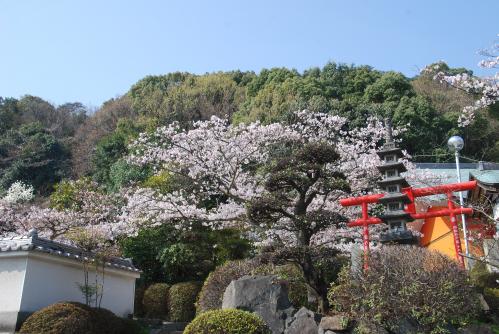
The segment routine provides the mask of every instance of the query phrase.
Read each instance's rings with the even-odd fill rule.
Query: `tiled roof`
[[[4,238],[0,238],[0,253],[18,251],[33,251],[50,254],[56,256],[79,260],[88,260],[93,261],[94,257],[92,253],[85,252],[77,247],[38,237],[38,234],[36,230],[31,230],[27,235]],[[130,259],[128,259],[113,257],[105,265],[111,268],[125,270],[135,272],[140,272],[140,270],[135,267]]]
[[[482,185],[498,186],[499,182],[499,163],[481,162],[478,163],[460,163],[461,181],[463,182],[475,179]],[[434,174],[443,177],[446,183],[453,183],[458,182],[455,163],[416,163],[416,168],[421,170],[426,169],[430,170]],[[441,195],[435,195],[428,198],[435,199],[445,199],[445,196]],[[462,192],[464,197],[467,198],[468,192]],[[427,184],[426,186],[431,186],[431,184]]]

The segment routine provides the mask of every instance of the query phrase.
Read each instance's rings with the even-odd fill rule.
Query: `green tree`
[[[225,73],[221,72],[198,76],[186,73],[176,72],[161,76],[149,76],[136,83],[127,94],[132,98],[132,107],[142,115],[154,118],[161,124],[167,124],[177,120],[183,126],[189,127],[193,121],[209,119],[213,115],[226,118],[230,118],[244,98],[245,90],[242,85],[250,79],[252,73],[234,72]]]
[[[97,144],[92,157],[93,169],[92,175],[94,180],[113,189],[121,187],[120,181],[127,182],[124,180],[119,180],[123,175],[120,163],[112,168],[121,158],[128,154],[128,143],[139,135],[143,127],[140,123],[134,123],[132,120],[126,119],[118,121],[116,130],[110,134],[102,138]],[[134,173],[137,178],[141,179],[140,172],[135,169],[130,173]],[[111,179],[111,170],[113,173],[113,179]],[[148,173],[146,172],[144,176]]]
[[[411,85],[408,79],[400,73],[396,72],[386,72],[377,80],[366,88],[364,96],[366,101],[370,103],[385,104],[392,108],[397,106],[402,97],[410,97],[415,95]]]
[[[51,192],[53,184],[57,182],[68,173],[68,162],[69,156],[68,152],[58,140],[46,130],[43,127],[40,123],[31,123],[22,126],[18,129],[12,129],[7,132],[5,137],[0,140],[0,187],[7,188],[16,180],[20,180],[28,184],[33,185],[38,192],[42,194],[46,194]]]
[[[248,256],[251,249],[249,241],[242,238],[238,230],[214,231],[199,225],[194,225],[190,231],[180,231],[174,228],[173,223],[151,228],[142,229],[137,236],[126,238],[120,241],[124,256],[132,258],[135,264],[143,270],[142,280],[146,284],[153,282],[166,282],[171,284],[191,280],[204,280],[209,273],[217,266],[228,260],[240,259]]]
[[[15,125],[15,118],[19,112],[17,106],[17,100],[13,98],[4,98],[0,97],[0,132],[3,133]]]

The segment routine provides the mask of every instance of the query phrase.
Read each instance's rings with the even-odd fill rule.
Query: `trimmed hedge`
[[[255,314],[245,311],[234,309],[225,309],[221,310],[216,310],[208,311],[196,317],[185,329],[184,334],[212,334],[216,333],[231,334],[269,334],[271,333],[267,326],[261,318]]]
[[[46,307],[30,315],[23,324],[19,333],[34,334],[32,333],[49,334],[83,333],[94,334],[99,334],[99,329],[92,308],[80,303],[72,302],[60,302]],[[71,332],[67,331],[71,328]]]
[[[187,322],[192,320],[195,316],[196,311],[195,309],[195,305],[201,286],[201,282],[183,282],[172,285],[169,291],[169,300],[168,304],[169,308],[169,317],[170,321],[179,322]]]
[[[150,286],[145,290],[143,298],[142,306],[146,317],[152,318],[167,319],[168,317],[168,299],[170,286],[165,283],[155,283]]]
[[[225,290],[232,280],[238,279],[246,275],[250,275],[251,273],[259,264],[258,260],[251,259],[249,260],[242,260],[228,261],[211,272],[205,281],[200,292],[198,301],[196,307],[197,314],[211,310],[220,309],[222,305],[222,301]]]
[[[138,334],[144,332],[141,326],[137,322],[130,319],[126,319],[118,317],[114,313],[109,310],[102,308],[94,308],[93,311],[95,315],[95,321],[99,329],[99,333],[104,334]]]
[[[117,317],[114,313],[106,309],[100,308],[95,309],[83,304],[75,302],[60,302],[46,307],[34,313],[26,319],[21,328],[19,333],[34,334],[32,333],[47,334],[70,334],[74,333],[95,334],[138,334],[143,333],[142,328],[134,321]]]

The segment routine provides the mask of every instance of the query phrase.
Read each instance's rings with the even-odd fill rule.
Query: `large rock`
[[[355,333],[362,334],[388,334],[388,331],[382,327],[372,322],[365,320],[361,320],[357,325],[355,329]]]
[[[392,331],[395,334],[418,334],[421,332],[418,327],[417,324],[410,320],[406,318],[401,318],[395,325]]]
[[[288,291],[286,285],[280,282],[277,276],[245,276],[237,280],[232,281],[226,289],[223,297],[222,308],[233,308],[240,309],[256,313],[267,323],[273,334],[280,334],[284,333],[286,320],[289,320],[294,311],[288,297]]]
[[[318,323],[320,320],[321,316],[311,311],[304,307],[302,307],[289,320],[286,325],[285,334],[318,334]]]
[[[338,331],[344,331],[348,329],[349,318],[345,315],[338,314],[331,316],[324,316],[321,320],[319,326],[318,334],[324,334],[335,333]]]
[[[495,333],[489,325],[485,324],[474,324],[465,328],[459,329],[456,333],[463,334],[491,334]]]

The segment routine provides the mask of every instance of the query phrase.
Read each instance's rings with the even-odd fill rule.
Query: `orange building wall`
[[[426,219],[421,228],[421,232],[423,236],[420,240],[420,245],[429,249],[438,251],[448,256],[453,259],[456,259],[452,229],[449,217],[435,217]],[[483,251],[480,246],[470,243],[470,253],[479,256],[483,256]],[[430,212],[447,208],[443,206],[432,207],[427,210]],[[465,248],[462,232],[460,235],[462,252],[464,252]],[[461,227],[461,220],[458,216],[458,226]]]

